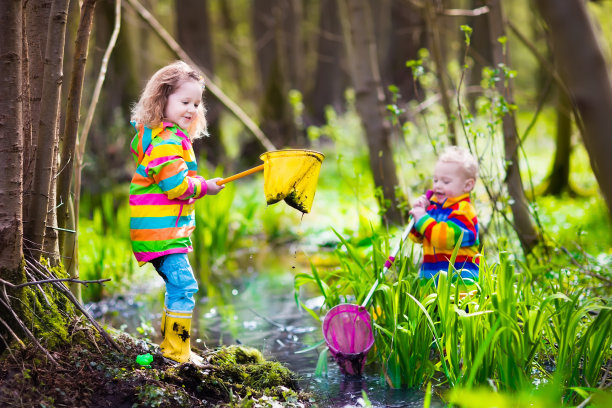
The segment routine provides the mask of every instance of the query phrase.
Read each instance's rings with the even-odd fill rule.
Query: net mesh
[[[332,355],[337,362],[342,372],[349,375],[360,375],[365,365],[367,353],[374,343],[374,339],[370,316],[365,307],[351,304],[341,304],[331,309],[325,317],[323,325],[323,334]]]

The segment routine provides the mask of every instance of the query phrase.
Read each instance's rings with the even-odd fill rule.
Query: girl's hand
[[[206,194],[209,195],[214,195],[218,194],[221,190],[225,188],[225,184],[219,185],[217,185],[217,181],[222,180],[222,178],[212,178],[214,179],[210,179],[206,180],[207,189]]]

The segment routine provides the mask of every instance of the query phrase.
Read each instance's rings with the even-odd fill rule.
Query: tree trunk
[[[24,68],[27,61],[27,69],[24,69],[24,82],[28,83],[26,96],[22,111],[30,117],[24,120],[26,128],[24,134],[24,193],[25,197],[24,218],[28,220],[28,206],[34,166],[34,156],[38,139],[38,126],[40,117],[42,88],[44,65],[44,57],[49,17],[52,1],[47,0],[25,2],[24,19],[27,50],[24,61]]]
[[[379,70],[375,43],[367,0],[346,0],[341,3],[342,20],[347,26],[345,32],[349,64],[352,68],[351,74],[356,94],[356,108],[365,129],[366,137],[369,150],[370,162],[376,188],[382,190],[382,197],[379,197],[384,221],[402,224],[404,215],[400,212],[399,199],[396,195],[396,189],[398,182],[391,146],[391,132],[390,125],[386,118],[384,95]]]
[[[349,82],[344,51],[344,46],[342,42],[342,34],[337,0],[322,0],[320,5],[316,70],[314,76],[313,88],[308,98],[309,122],[318,126],[326,123],[325,110],[329,105],[337,112],[344,112],[344,92]]]
[[[24,233],[27,246],[33,258],[37,258],[40,256],[44,238],[48,207],[48,200],[53,172],[53,153],[57,138],[57,127],[59,112],[59,99],[63,76],[62,72],[64,48],[64,40],[66,28],[68,5],[69,0],[54,0],[50,14],[45,54],[40,116],[33,185],[30,203],[29,218],[24,220],[26,228]]]
[[[492,41],[490,38],[489,17],[487,13],[480,15],[471,17],[467,24],[473,28],[473,33],[471,37],[471,44],[468,50],[469,55],[473,60],[473,64],[470,70],[470,76],[467,83],[474,86],[480,86],[482,78],[482,71],[484,67],[493,67],[493,61],[491,53],[492,49],[491,47]],[[471,92],[467,94],[467,99],[469,103],[470,110],[474,112],[476,108],[476,100],[480,93],[473,93]],[[470,0],[472,10],[485,5],[486,0]],[[465,34],[461,33],[462,38]]]
[[[4,90],[0,101],[0,139],[2,143],[0,147],[0,200],[0,276],[4,277],[6,273],[12,274],[20,270],[22,259],[22,198],[23,186],[22,182],[23,156],[23,134],[22,111],[23,107],[22,88],[22,6],[20,0],[11,0],[4,3],[0,10],[0,71],[0,89]]]
[[[69,209],[70,195],[73,172],[80,111],[81,98],[87,58],[89,40],[93,19],[96,0],[85,0],[81,9],[81,16],[75,44],[75,52],[68,96],[64,134],[61,143],[61,158],[59,167],[60,171],[58,175],[57,201],[62,204],[58,217],[58,224],[60,228],[60,245],[64,246],[66,232],[61,230],[66,228],[70,219]]]
[[[558,90],[557,95],[556,118],[556,136],[555,151],[552,168],[549,176],[545,194],[560,196],[562,192],[569,190],[569,180],[572,130],[571,111],[570,101],[564,91]]]
[[[175,2],[177,34],[177,39],[182,48],[187,52],[198,65],[212,75],[215,71],[215,62],[213,54],[211,23],[208,0],[183,0]],[[203,148],[206,153],[206,159],[214,166],[223,163],[225,154],[220,133],[219,119],[221,111],[221,105],[218,99],[209,93],[205,94],[211,96],[204,102],[207,109],[206,116],[209,133],[212,137],[206,139],[204,144],[195,144],[197,156]]]
[[[230,3],[226,1],[219,1],[221,26],[223,31],[223,35],[226,40],[223,45],[222,49],[220,50],[221,58],[226,60],[223,65],[228,67],[231,73],[230,76],[239,89],[244,89],[246,83],[243,71],[244,62],[239,50],[235,45],[238,41],[237,30],[237,25],[232,13],[232,8]]]
[[[290,49],[289,44],[295,44],[296,40],[292,37],[298,32],[287,28],[301,23],[299,11],[294,0],[255,0],[252,7],[253,19],[253,31],[256,44],[256,55],[261,81],[262,100],[260,104],[260,112],[261,128],[275,146],[282,147],[292,147],[299,146],[302,141],[299,137],[293,115],[293,109],[289,102],[288,93],[292,86],[300,85],[291,82],[297,75],[295,64],[295,55],[301,53],[301,49]],[[251,151],[255,149],[246,148]]]
[[[426,31],[422,13],[412,3],[399,0],[392,0],[390,13],[391,27],[388,45],[382,65],[386,73],[383,78],[385,88],[392,84],[399,88],[403,104],[416,99],[422,99],[424,95],[419,84],[415,82],[410,70],[406,65],[406,61],[418,59],[418,53],[419,49],[426,47]]]
[[[511,112],[504,115],[502,119],[502,127],[504,139],[505,160],[507,164],[506,175],[506,182],[509,194],[512,200],[510,205],[514,220],[514,226],[524,251],[528,253],[537,245],[539,238],[534,226],[532,220],[524,190],[520,173],[518,150],[518,135],[514,116]],[[505,36],[505,24],[503,12],[500,0],[490,0],[488,4],[490,9],[489,16],[490,37],[494,66],[498,67],[500,63],[509,66],[510,62],[507,45],[505,54],[501,44],[498,39]],[[506,104],[513,104],[513,83],[511,79],[503,78],[503,72],[496,86],[500,97],[504,97]]]
[[[447,73],[445,53],[442,49],[443,44],[440,36],[440,24],[438,18],[436,7],[433,1],[424,1],[425,7],[424,11],[426,20],[428,34],[433,58],[436,68],[436,76],[438,80],[438,85],[443,109],[446,117],[448,132],[448,140],[450,144],[455,145],[457,144],[454,115],[452,111],[449,92],[450,88],[447,82]]]
[[[550,31],[554,49],[555,58],[570,92],[572,102],[577,108],[580,115],[576,120],[581,121],[584,129],[583,138],[586,149],[589,155],[592,168],[611,216],[612,216],[612,147],[612,139],[609,135],[612,123],[612,83],[606,62],[585,5],[582,0],[568,0],[561,2],[546,0],[537,0],[536,4]]]

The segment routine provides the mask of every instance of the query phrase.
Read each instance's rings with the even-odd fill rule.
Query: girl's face
[[[438,161],[434,169],[433,186],[433,191],[439,203],[443,203],[446,199],[459,196],[469,192],[473,189],[475,181],[473,178],[467,177],[466,173],[462,166],[458,163],[452,162],[446,162]]]
[[[169,120],[183,129],[187,131],[197,118],[197,109],[201,101],[202,93],[202,89],[200,85],[197,81],[188,80],[180,83],[173,93],[168,96],[168,100],[164,112],[165,119]]]

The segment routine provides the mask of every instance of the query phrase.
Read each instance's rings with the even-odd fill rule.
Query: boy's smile
[[[434,169],[433,186],[433,192],[438,202],[443,203],[446,199],[460,196],[471,191],[473,189],[475,181],[473,178],[467,177],[466,173],[460,163],[452,162],[438,161]]]
[[[198,82],[189,80],[181,83],[168,98],[164,112],[165,119],[169,120],[183,129],[188,130],[193,121],[197,118],[197,108],[201,102],[202,88]]]

